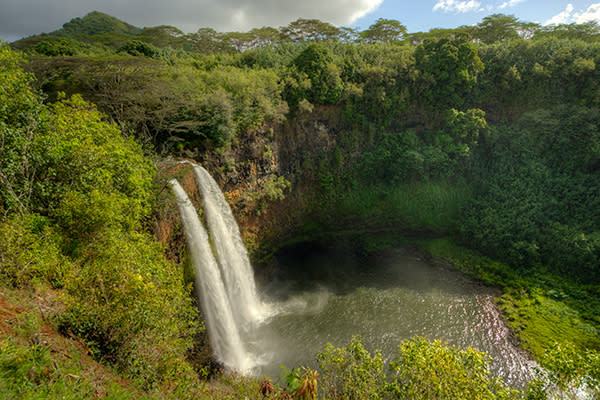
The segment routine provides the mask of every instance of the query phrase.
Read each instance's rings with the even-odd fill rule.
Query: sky
[[[127,0],[0,0],[0,39],[9,42],[28,36],[58,29],[72,18],[79,17],[95,10],[109,14],[138,27],[147,27],[161,25],[172,25],[187,33],[194,32],[203,27],[211,27],[221,32],[236,31],[247,31],[253,28],[265,26],[280,27],[299,18],[315,18],[340,26],[348,26],[365,29],[379,18],[398,20],[406,26],[409,32],[427,31],[432,28],[447,28],[477,24],[486,16],[496,13],[513,15],[525,22],[536,22],[544,25],[555,23],[581,23],[593,20],[600,21],[600,2],[578,0],[366,0]]]

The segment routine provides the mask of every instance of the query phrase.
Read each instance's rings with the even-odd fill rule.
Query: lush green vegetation
[[[466,399],[517,399],[524,398],[526,393],[508,388],[500,379],[491,377],[488,366],[489,361],[485,355],[470,348],[463,350],[446,345],[438,341],[430,342],[423,338],[417,337],[399,344],[398,355],[386,366],[380,353],[370,354],[362,345],[359,338],[355,338],[346,346],[338,348],[328,345],[319,355],[321,368],[324,372],[324,382],[323,389],[329,398],[356,399]],[[527,394],[528,398],[536,398],[536,388],[533,384]]]
[[[184,358],[198,327],[189,288],[183,280],[181,271],[164,258],[162,249],[143,227],[151,209],[153,200],[152,181],[155,169],[133,138],[125,138],[114,124],[104,122],[103,117],[93,106],[76,96],[46,106],[29,86],[31,77],[20,69],[18,55],[6,46],[0,46],[0,79],[3,83],[0,93],[0,135],[3,147],[0,157],[0,207],[2,211],[0,249],[1,270],[0,277],[3,285],[16,288],[37,285],[64,289],[64,309],[54,317],[58,329],[72,332],[84,338],[95,358],[108,362],[144,387],[151,388],[172,379],[191,379],[193,371]],[[27,355],[43,364],[48,357],[46,349],[25,350]],[[16,354],[23,350],[10,348]]]
[[[255,204],[248,212],[272,219],[272,236],[255,239],[272,245],[283,229],[312,236],[363,226],[368,231],[446,237],[414,243],[504,293],[498,302],[525,347],[556,372],[555,380],[565,388],[582,377],[597,377],[600,317],[600,74],[600,28],[593,23],[543,27],[504,15],[491,15],[476,26],[408,33],[399,21],[381,19],[363,32],[302,18],[283,28],[221,33],[206,28],[188,35],[171,26],[140,29],[99,12],[72,20],[58,31],[21,40],[0,48],[0,272],[3,284],[17,289],[40,285],[64,292],[64,309],[54,317],[56,326],[84,338],[96,358],[114,366],[144,389],[162,387],[180,379],[195,379],[186,357],[200,328],[181,269],[166,258],[147,230],[156,194],[153,186],[155,170],[148,154],[187,156],[216,165],[233,186],[260,173],[261,179],[242,202]],[[517,395],[487,375],[485,361],[479,355],[417,340],[403,344],[391,377],[376,356],[365,355],[358,342],[345,349],[328,348],[322,370],[326,396],[348,399],[361,391],[366,396],[415,396],[417,386],[431,398],[433,375],[414,376],[407,366],[444,358],[451,369],[468,371],[470,380],[490,398],[510,398]],[[273,396],[311,397],[297,382],[316,379],[313,371],[291,371],[288,377],[294,390],[273,391]],[[475,396],[457,376],[446,376],[441,398]],[[355,367],[341,362],[353,351],[369,366],[359,367],[361,380],[344,381]],[[287,197],[295,219],[268,214],[269,207]],[[387,237],[365,241],[365,250],[376,250],[395,242]],[[302,123],[313,126],[315,143],[301,136]],[[256,382],[240,383],[239,393],[256,393]],[[296,138],[300,143],[289,154],[277,149]],[[317,125],[324,119],[329,126],[324,141]],[[35,348],[36,358],[45,359],[43,348]],[[11,353],[26,351],[13,345]]]
[[[373,355],[363,347],[360,337],[355,337],[346,345],[337,348],[328,343],[317,356],[323,376],[316,372],[307,368],[288,370],[284,367],[279,384],[273,385],[270,380],[264,380],[259,389],[264,398],[277,399],[297,399],[301,400],[316,399],[321,391],[321,398],[330,399],[467,399],[543,399],[542,381],[535,378],[525,390],[510,389],[501,379],[492,377],[488,368],[489,360],[484,354],[470,348],[464,350],[449,346],[439,341],[429,342],[425,338],[417,337],[399,343],[397,356],[389,363],[385,363],[382,356],[377,350]],[[590,364],[588,359],[581,360],[577,367],[588,372]],[[574,373],[576,369],[563,365],[565,375]],[[551,359],[559,364],[565,360]]]

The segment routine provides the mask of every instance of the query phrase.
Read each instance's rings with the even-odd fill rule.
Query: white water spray
[[[243,329],[248,330],[265,317],[266,309],[258,297],[252,267],[236,221],[226,200],[218,185],[209,173],[201,166],[193,165],[199,191],[203,199],[207,223],[216,252],[217,259],[220,266],[224,282],[236,321],[240,322]]]
[[[174,179],[169,181],[177,198],[177,202],[184,228],[187,243],[194,267],[197,292],[206,320],[210,341],[217,359],[228,367],[241,372],[249,371],[253,366],[251,361],[241,341],[238,327],[232,311],[232,305],[226,291],[221,272],[211,250],[208,235],[202,224],[194,207],[186,193],[177,181]]]

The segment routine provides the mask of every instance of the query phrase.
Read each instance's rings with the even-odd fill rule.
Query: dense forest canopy
[[[400,21],[380,19],[364,31],[301,18],[282,28],[265,27],[245,32],[220,33],[206,27],[188,35],[169,25],[140,29],[100,12],[69,21],[59,30],[0,46],[0,131],[2,147],[0,154],[0,244],[4,281],[16,288],[35,278],[66,291],[69,297],[60,324],[93,343],[92,352],[134,377],[144,373],[143,384],[148,388],[177,374],[189,374],[188,364],[172,368],[188,350],[198,329],[187,288],[171,262],[165,261],[146,229],[156,195],[151,188],[155,172],[147,154],[184,156],[201,160],[228,156],[249,133],[259,135],[327,109],[340,113],[334,148],[303,159],[281,177],[273,177],[253,199],[278,202],[300,179],[312,183],[313,194],[305,212],[317,227],[347,220],[377,225],[393,221],[400,229],[445,235],[461,245],[505,264],[491,273],[477,263],[474,274],[485,281],[512,290],[513,299],[562,301],[574,310],[586,333],[563,332],[543,337],[540,343],[567,338],[574,352],[593,364],[600,341],[600,114],[600,26],[594,23],[543,26],[496,13],[474,26],[409,33]],[[395,391],[415,390],[400,368]],[[418,340],[404,345],[405,353],[426,345]],[[123,285],[107,294],[105,285]],[[149,346],[160,347],[162,353],[148,352]],[[586,374],[597,377],[598,365]],[[132,310],[145,316],[134,321]],[[503,385],[493,389],[508,396]],[[222,168],[236,169],[235,160]],[[268,147],[260,157],[270,157]],[[325,360],[331,370],[338,367]]]

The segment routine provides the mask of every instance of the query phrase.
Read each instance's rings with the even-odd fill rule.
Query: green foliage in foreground
[[[463,350],[449,346],[439,341],[429,342],[425,338],[417,337],[403,342],[399,345],[397,357],[386,367],[380,353],[370,354],[361,343],[360,338],[356,337],[346,346],[336,348],[329,344],[318,356],[323,373],[322,386],[325,398],[332,399],[463,399],[523,399],[524,393],[509,388],[501,379],[492,377],[489,370],[489,359],[484,354],[472,349]]]
[[[523,395],[515,390],[510,389],[501,379],[492,377],[489,370],[490,360],[483,354],[471,348],[463,350],[445,345],[439,341],[429,342],[423,338],[416,338],[410,341],[403,342],[399,347],[399,355],[390,365],[391,370],[395,373],[390,390],[397,398],[418,400],[435,399],[514,399],[519,398]]]
[[[384,371],[384,363],[381,353],[377,352],[372,355],[363,347],[359,337],[354,337],[348,345],[337,348],[328,343],[323,350],[317,356],[323,376],[322,388],[326,396],[331,398],[358,399],[368,398],[373,399],[380,398],[385,390],[386,375]]]
[[[64,286],[66,276],[71,267],[71,261],[61,253],[60,235],[56,233],[56,229],[48,224],[48,220],[38,215],[30,214],[24,216],[14,215],[0,222],[0,264],[2,268],[0,281],[19,287],[32,282],[46,282],[56,289]]]
[[[568,344],[550,346],[544,355],[540,364],[546,369],[539,371],[538,376],[531,380],[523,390],[517,390],[509,387],[499,378],[492,376],[489,370],[489,356],[470,348],[462,349],[437,341],[430,342],[419,336],[400,343],[397,356],[386,366],[380,353],[371,354],[363,346],[359,337],[354,337],[350,343],[338,348],[328,344],[318,356],[322,373],[321,384],[323,399],[409,399],[413,400],[446,399],[527,399],[531,400],[553,398],[560,392],[560,396],[572,396],[584,387],[593,396],[600,394],[600,353],[589,350],[583,353]]]
[[[461,400],[465,399],[496,400],[522,399],[539,400],[546,399],[541,380],[533,380],[527,388],[520,390],[510,388],[501,379],[492,376],[489,369],[490,360],[485,354],[469,348],[463,350],[438,341],[431,342],[419,336],[404,341],[399,345],[396,357],[387,364],[378,350],[373,354],[365,349],[359,337],[353,337],[349,344],[339,347],[327,344],[317,356],[319,363],[319,370],[315,371],[305,368],[289,370],[284,367],[279,381],[281,385],[271,383],[270,379],[264,379],[259,389],[264,398],[275,400],[306,400],[319,398],[334,400],[361,400],[365,399],[378,400],[427,400],[436,399]]]
[[[97,358],[106,360],[128,375],[144,382],[146,387],[150,387],[167,379],[174,380],[192,373],[185,359],[187,350],[191,348],[195,323],[195,314],[191,306],[191,297],[182,278],[182,272],[171,263],[165,261],[160,245],[146,235],[134,233],[127,236],[111,234],[96,241],[85,250],[87,262],[70,276],[66,284],[68,295],[66,312],[60,317],[61,323],[79,336],[86,338],[90,349]]]
[[[29,87],[30,77],[19,68],[20,58],[6,46],[0,46],[0,258],[2,265],[0,280],[3,285],[25,287],[37,282],[65,289],[65,310],[57,317],[63,329],[70,330],[84,338],[96,358],[110,363],[146,389],[171,381],[189,379],[194,373],[185,358],[198,327],[189,288],[184,281],[182,272],[164,258],[163,250],[142,227],[150,212],[154,168],[134,139],[124,137],[116,125],[104,122],[104,116],[78,96],[47,105]]]
[[[77,359],[53,357],[49,348],[42,345],[21,345],[10,340],[0,342],[0,399],[46,399],[85,400],[96,397],[100,393],[96,383],[85,377]],[[151,397],[138,392],[134,392],[121,388],[115,381],[111,386],[108,381],[100,390],[106,397],[115,400],[136,398],[141,399],[150,399]]]

